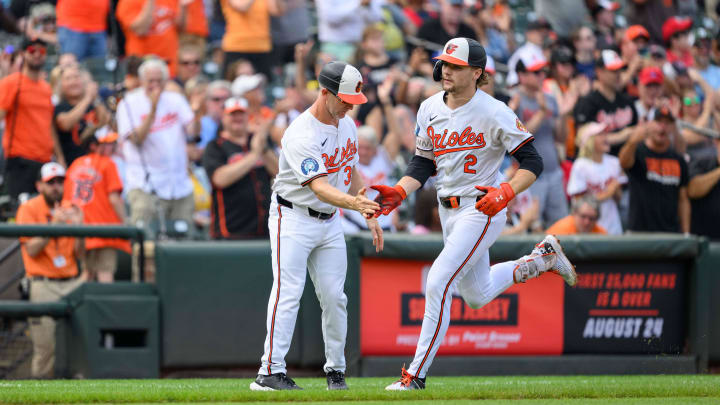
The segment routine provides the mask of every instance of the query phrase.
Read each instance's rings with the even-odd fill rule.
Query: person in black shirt
[[[689,174],[691,178],[688,188],[688,194],[692,203],[692,211],[691,230],[693,234],[705,236],[715,241],[720,241],[720,138],[715,138],[714,142],[717,152],[717,156],[691,161],[689,169]]]
[[[88,145],[96,129],[106,125],[110,118],[110,113],[98,99],[98,85],[92,81],[88,72],[83,70],[78,65],[74,64],[62,68],[60,75],[60,103],[54,107],[53,121],[62,153],[58,158],[58,162],[68,167],[77,158],[88,153]]]
[[[432,43],[437,44],[437,52],[441,54],[443,45],[452,38],[461,37],[476,39],[476,34],[473,28],[462,22],[464,0],[445,0],[440,2],[441,8],[438,18],[433,18],[425,21],[420,28],[417,35],[419,38]],[[426,49],[429,58],[434,56]]]
[[[110,114],[103,104],[98,100],[98,84],[92,81],[88,72],[74,64],[62,68],[60,75],[60,103],[56,105],[53,114],[53,121],[62,153],[58,161],[67,167],[76,159],[88,153],[88,144],[98,128],[105,126],[110,120]]]
[[[260,239],[270,237],[267,225],[271,191],[271,179],[278,173],[278,159],[268,141],[269,128],[264,127],[252,135],[247,130],[248,124],[247,101],[242,98],[231,98],[226,101],[222,121],[223,129],[215,139],[208,144],[204,152],[202,161],[213,188],[210,234],[213,239]]]
[[[657,110],[654,120],[639,125],[635,128],[631,137],[620,150],[619,160],[629,179],[630,201],[629,230],[644,232],[678,232],[689,233],[691,208],[687,190],[688,178],[688,169],[684,159],[671,146],[671,137],[676,130],[674,118],[667,107],[662,107]]]
[[[607,124],[608,136],[611,146],[610,154],[617,156],[621,147],[629,137],[638,121],[637,115],[630,97],[619,91],[621,71],[625,66],[617,53],[609,49],[601,50],[601,55],[596,62],[596,88],[586,96],[579,99],[574,110],[575,124],[577,128],[589,122],[597,122]]]
[[[365,122],[369,115],[376,107],[380,106],[377,94],[377,88],[389,75],[393,66],[397,65],[398,61],[392,58],[387,52],[384,45],[383,36],[383,31],[376,25],[369,25],[364,31],[357,55],[357,68],[363,76],[363,92],[368,99],[368,102],[360,106],[357,117],[360,122]],[[382,128],[382,111],[377,111],[367,124],[373,126],[377,133],[385,133],[384,128]]]

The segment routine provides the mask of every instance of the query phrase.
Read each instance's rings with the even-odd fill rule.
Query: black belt
[[[333,217],[334,213],[324,213],[320,212],[308,207],[308,212],[309,216],[317,218],[323,220],[329,219]],[[293,207],[293,203],[283,198],[278,194],[276,194],[276,199],[278,204],[285,206],[292,209]]]
[[[449,197],[440,198],[440,202],[443,207],[448,208],[458,208],[460,205],[460,201],[461,197],[459,196],[447,196]],[[476,202],[480,200],[483,196],[477,196],[475,200]],[[469,197],[464,197],[467,198]]]
[[[79,272],[78,275],[70,277],[64,277],[60,278],[41,276],[31,276],[30,279],[36,281],[68,281],[76,279],[79,277]]]

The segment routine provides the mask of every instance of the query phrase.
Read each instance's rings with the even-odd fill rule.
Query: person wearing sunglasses
[[[680,133],[684,139],[687,145],[687,152],[693,161],[694,160],[706,157],[711,157],[715,155],[715,149],[711,140],[702,129],[713,131],[716,133],[720,130],[720,126],[716,118],[718,114],[713,112],[714,105],[716,96],[708,84],[702,81],[705,92],[705,99],[703,100],[695,90],[686,90],[680,100],[681,104],[680,116],[682,120],[679,123]]]
[[[26,39],[22,45],[22,70],[0,79],[0,119],[5,118],[5,132],[2,138],[6,169],[5,179],[8,192],[13,200],[17,200],[20,193],[35,193],[35,180],[42,165],[50,161],[53,155],[53,140],[51,134],[51,123],[53,112],[53,107],[51,99],[52,93],[50,86],[42,77],[42,72],[46,59],[46,44],[41,40]]]
[[[600,205],[596,198],[591,195],[583,195],[573,199],[571,205],[572,209],[571,214],[559,220],[546,230],[546,233],[557,235],[584,234],[607,234],[606,230],[597,223],[601,216]]]
[[[701,27],[695,30],[692,51],[696,68],[700,74],[711,87],[716,90],[720,89],[720,67],[712,63],[711,58],[712,40],[707,29]]]
[[[197,145],[199,148],[204,149],[208,143],[215,139],[219,129],[223,115],[224,105],[225,101],[229,99],[231,95],[231,83],[224,80],[217,80],[210,83],[206,89],[205,110],[205,114],[201,120],[201,125],[200,140]]]
[[[183,45],[178,52],[178,64],[177,73],[174,81],[182,88],[184,88],[185,84],[191,79],[198,76],[202,73],[201,65],[203,56],[200,48],[194,45]]]

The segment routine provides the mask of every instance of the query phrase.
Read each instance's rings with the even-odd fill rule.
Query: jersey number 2
[[[347,173],[347,177],[344,182],[345,185],[349,185],[351,181],[352,173],[352,167],[348,166],[346,166],[343,171]]]
[[[465,162],[464,169],[464,173],[475,174],[476,174],[476,170],[475,169],[471,169],[470,166],[472,166],[476,164],[477,163],[477,159],[475,155],[470,154],[466,156],[465,155],[466,164]]]

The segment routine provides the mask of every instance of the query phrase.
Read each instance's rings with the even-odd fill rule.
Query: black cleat
[[[250,389],[253,391],[265,391],[288,390],[302,390],[295,382],[284,373],[276,373],[269,375],[258,375],[255,381],[250,384]]]
[[[331,369],[327,374],[327,390],[347,390],[348,388],[345,380],[345,376],[343,372]]]

